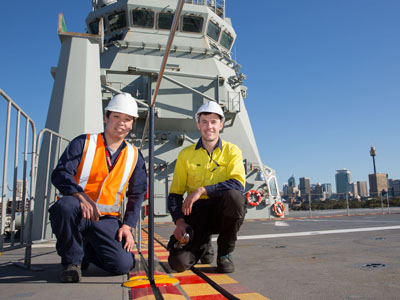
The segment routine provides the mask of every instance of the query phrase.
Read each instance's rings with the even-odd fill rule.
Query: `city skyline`
[[[377,191],[385,190],[386,193],[390,186],[394,187],[396,195],[400,192],[400,179],[390,178],[387,173],[374,173],[368,174],[368,181],[357,180],[353,180],[350,170],[344,169],[340,170],[336,170],[335,179],[335,185],[336,189],[333,193],[331,182],[323,182],[318,181],[312,182],[309,177],[302,176],[298,178],[300,184],[296,185],[296,175],[292,174],[282,185],[281,192],[286,193],[290,187],[296,187],[302,195],[311,193],[313,195],[312,189],[319,185],[320,185],[323,191],[329,194],[343,194],[350,192],[354,195],[359,195],[366,198],[368,195],[376,197],[379,193]],[[338,191],[338,181],[340,186]]]
[[[335,192],[337,192],[337,186],[336,177],[338,172],[346,170],[350,172],[350,182],[354,183],[361,182],[367,182],[369,187],[370,177],[376,170],[376,173],[381,174],[386,174],[389,181],[390,180],[399,180],[400,178],[392,177],[387,172],[381,171],[380,172],[378,168],[376,168],[375,162],[376,150],[372,145],[369,154],[370,152],[371,162],[370,160],[371,168],[371,172],[368,172],[370,173],[363,175],[367,178],[363,180],[358,179],[356,180],[352,179],[352,174],[350,170],[346,168],[344,168],[340,170],[339,169],[335,171],[337,173],[333,176],[335,180],[325,182],[318,180],[313,181],[309,176],[297,176],[293,174],[281,184],[282,189],[284,185],[289,183],[289,180],[296,181],[296,177],[298,179],[302,177],[309,178],[312,185],[313,184],[319,183],[323,184],[328,183],[335,187]],[[373,152],[371,152],[371,151],[373,147]],[[371,153],[374,153],[374,155],[371,155]],[[369,188],[368,189],[369,192]]]
[[[309,176],[305,175],[303,175],[299,176],[291,172],[291,176],[285,179],[279,181],[279,176],[278,179],[279,184],[282,188],[285,184],[288,184],[288,180],[293,177],[295,181],[302,177],[310,178],[310,182],[313,183],[322,183],[320,184],[328,183],[332,184],[332,187],[335,187],[334,190],[336,193],[337,189],[335,177],[335,173],[332,174],[333,180],[331,181],[326,181],[326,182],[316,179],[315,180]],[[369,175],[374,174],[374,170],[373,163],[371,156],[370,157],[370,172],[367,174],[363,174],[364,178],[360,179],[359,178],[355,179],[350,180],[355,183],[359,181],[363,181],[367,182],[369,187]],[[377,169],[376,167],[377,173],[386,174],[387,174],[389,180],[390,179],[395,180],[400,179],[400,175],[399,177],[391,177],[388,173],[383,170],[380,170],[377,166]],[[349,170],[352,175],[352,171],[347,168],[342,168],[342,170]],[[333,172],[336,172],[340,169],[338,169]],[[353,175],[350,176],[353,177]]]

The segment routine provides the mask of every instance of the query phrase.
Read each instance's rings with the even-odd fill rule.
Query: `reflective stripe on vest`
[[[137,148],[125,142],[127,146],[122,150],[120,156],[111,172],[108,169],[105,152],[106,150],[101,134],[93,134],[87,136],[84,153],[75,178],[76,182],[80,185],[93,201],[97,202],[97,206],[102,214],[119,216],[120,203],[122,202],[124,194],[129,182],[129,179],[137,163],[138,152]]]
[[[93,134],[88,138],[90,139],[89,143],[85,142],[88,144],[87,149],[85,153],[84,162],[79,182],[79,184],[85,191],[85,187],[87,183],[89,176],[91,167],[96,150],[97,142],[98,135],[94,134]]]
[[[121,182],[118,191],[115,196],[114,203],[113,205],[96,204],[101,212],[105,212],[107,213],[119,211],[119,207],[120,201],[123,197],[123,192],[125,191],[127,183],[131,173],[132,173],[129,167],[127,166],[133,166],[133,170],[135,166],[137,161],[137,156],[133,147],[133,146],[127,143],[128,153],[127,152],[126,164]],[[103,185],[100,194],[101,195],[103,191]],[[135,164],[135,165],[133,165],[134,159],[136,159]],[[108,177],[109,176],[104,180],[106,181]]]

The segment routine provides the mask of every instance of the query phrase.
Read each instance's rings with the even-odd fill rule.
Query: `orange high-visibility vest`
[[[87,134],[84,152],[75,177],[76,182],[82,187],[84,191],[97,205],[102,215],[107,215],[120,216],[120,205],[124,196],[124,192],[128,186],[129,180],[137,162],[138,152],[137,148],[124,141],[127,145],[122,151],[113,169],[109,171],[106,158],[106,147],[101,134]]]

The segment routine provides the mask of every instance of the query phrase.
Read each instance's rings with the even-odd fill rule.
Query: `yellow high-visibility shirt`
[[[176,162],[172,184],[170,189],[170,193],[183,195],[186,191],[188,195],[199,187],[213,185],[230,179],[234,179],[241,183],[245,187],[245,173],[241,150],[235,144],[221,140],[222,148],[216,147],[210,156],[205,148],[199,146],[196,150],[196,144],[191,145],[183,149],[179,154]],[[203,194],[201,198],[209,198]]]

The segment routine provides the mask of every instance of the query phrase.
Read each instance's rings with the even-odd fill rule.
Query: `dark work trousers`
[[[135,262],[133,253],[127,252],[123,247],[125,240],[119,243],[117,234],[121,224],[118,218],[111,216],[102,216],[99,221],[94,222],[90,220],[82,218],[79,200],[72,196],[64,196],[54,203],[49,210],[52,229],[57,239],[56,248],[58,253],[61,257],[61,263],[65,266],[71,264],[80,265],[84,257],[86,262],[91,262],[103,269],[116,275],[125,274],[129,272],[134,266]]]
[[[189,243],[181,249],[177,249],[170,245],[170,251],[168,260],[171,267],[176,271],[181,272],[188,269],[195,264],[207,250],[212,234],[218,234],[217,244],[218,246],[218,256],[225,255],[233,252],[237,238],[237,234],[243,222],[246,212],[246,199],[240,191],[234,190],[228,190],[221,198],[200,199],[194,203],[191,214],[184,217],[186,224],[191,226],[193,233]]]

